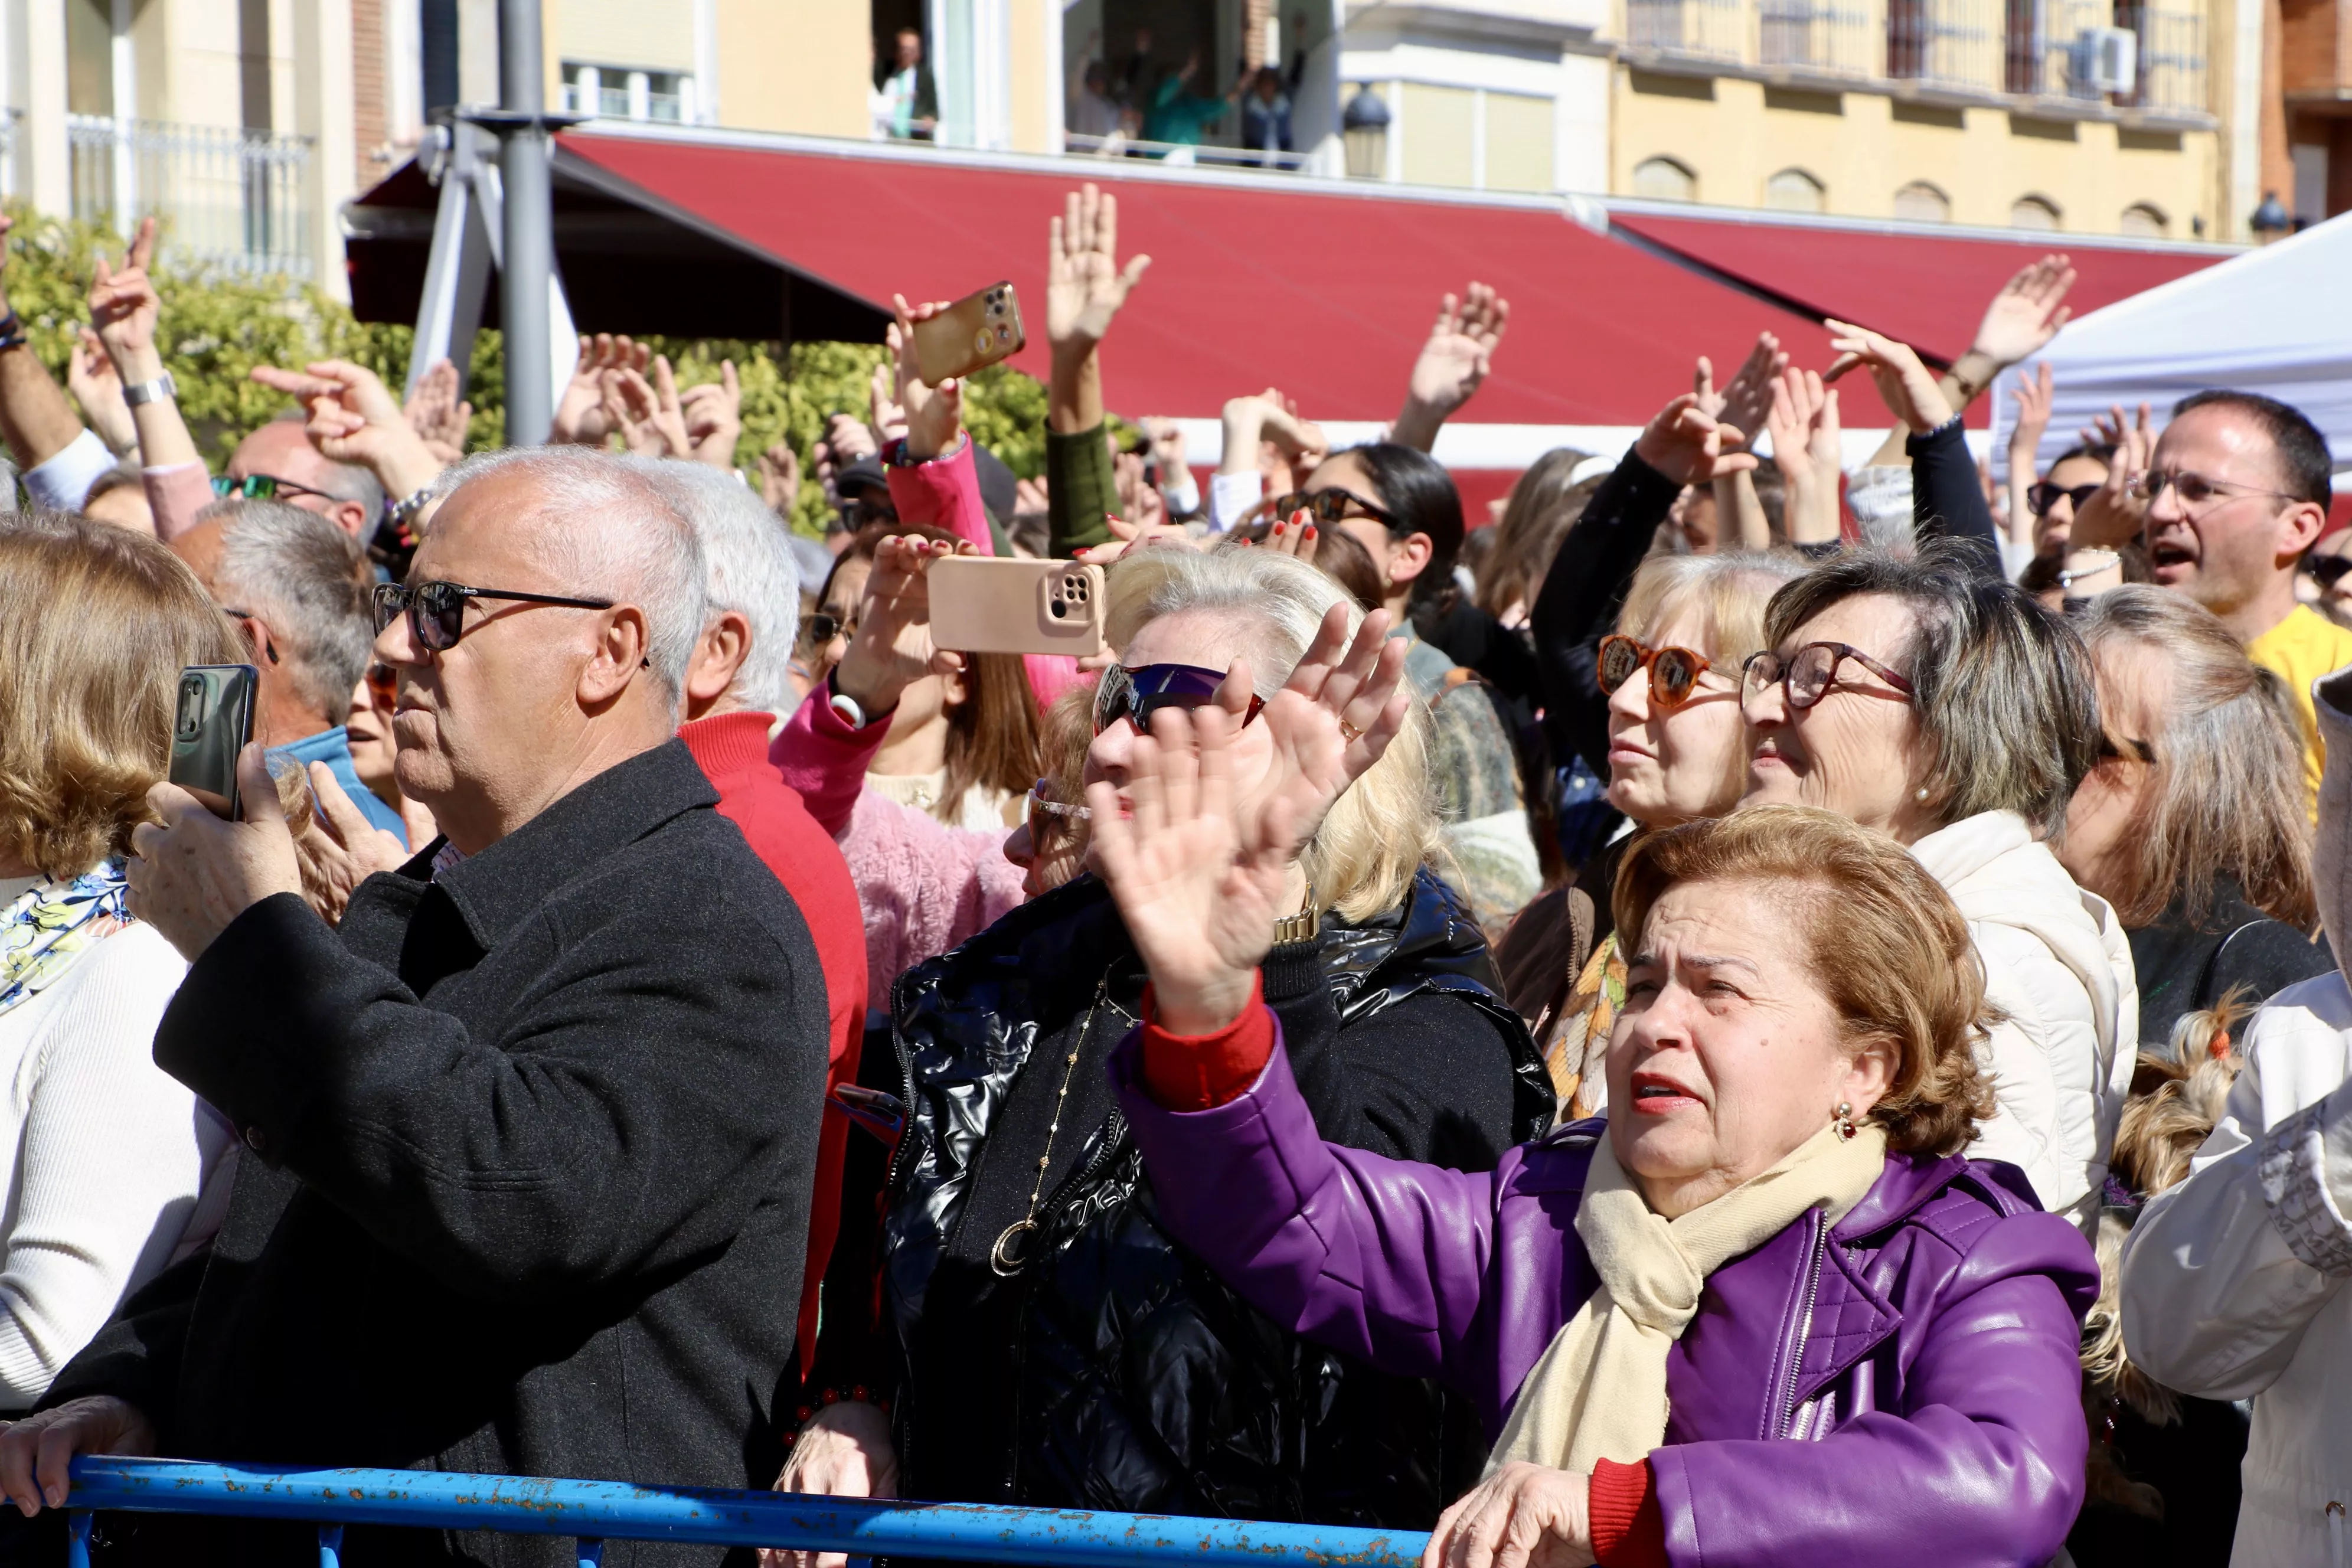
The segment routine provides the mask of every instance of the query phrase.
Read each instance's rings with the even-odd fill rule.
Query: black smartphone
[[[236,763],[244,746],[252,740],[258,671],[253,665],[184,667],[180,676],[175,700],[169,781],[208,798],[205,804],[231,821],[240,815]]]

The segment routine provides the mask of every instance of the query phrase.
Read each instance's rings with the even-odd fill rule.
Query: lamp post
[[[2250,226],[2259,244],[2267,244],[2293,231],[2294,225],[2275,190],[2266,190],[2261,202],[2250,218]]]
[[[1385,102],[1368,84],[1362,84],[1342,110],[1342,126],[1347,172],[1351,178],[1383,178],[1386,174],[1388,132],[1392,114]]]

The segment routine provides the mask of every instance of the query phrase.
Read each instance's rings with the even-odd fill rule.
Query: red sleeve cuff
[[[1250,999],[1232,1024],[1213,1035],[1180,1037],[1159,1027],[1154,999],[1148,986],[1143,999],[1141,1063],[1145,1086],[1156,1103],[1170,1110],[1189,1112],[1215,1109],[1241,1096],[1256,1081],[1270,1058],[1276,1037],[1273,1015],[1263,1004],[1263,973],[1254,977]]]
[[[1594,1556],[1601,1568],[1667,1568],[1662,1514],[1656,1496],[1653,1472],[1647,1461],[1628,1465],[1602,1459],[1598,1462],[1590,1481],[1589,1513]]]

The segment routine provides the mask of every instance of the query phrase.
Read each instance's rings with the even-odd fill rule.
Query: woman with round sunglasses
[[[1974,553],[1941,545],[1912,558],[1852,553],[1792,582],[1774,595],[1766,614],[1765,649],[1745,661],[1741,703],[1751,737],[1746,804],[1798,804],[1828,809],[1906,845],[1967,916],[2000,1021],[1989,1031],[1989,1056],[2000,1113],[1984,1123],[1970,1154],[2021,1166],[2045,1208],[2093,1230],[2138,1039],[2136,975],[2124,928],[2105,901],[2074,883],[2053,849],[2064,839],[2070,801],[2096,762],[2101,722],[2090,660],[2075,631],[2014,585],[1985,577]]]
[[[1598,645],[1598,680],[1606,699],[1609,732],[1607,801],[1631,823],[1633,831],[1605,845],[1570,887],[1531,904],[1499,946],[1498,959],[1513,980],[1512,999],[1537,1032],[1564,1122],[1598,1115],[1607,1108],[1602,1060],[1625,988],[1625,960],[1604,904],[1620,859],[1634,836],[1727,814],[1745,787],[1747,750],[1738,672],[1745,657],[1762,646],[1764,608],[1775,591],[1807,568],[1787,556],[1738,553],[1654,557],[1635,574],[1613,632]],[[1590,929],[1593,941],[1584,952],[1561,943],[1564,932]]]
[[[828,1281],[826,1331],[780,1489],[1426,1527],[1475,1466],[1484,1443],[1454,1423],[1431,1384],[1378,1375],[1286,1332],[1255,1312],[1167,1237],[1106,1076],[1106,1062],[1142,1010],[1146,971],[1107,888],[1091,873],[1022,906],[961,947],[903,975],[892,992],[893,1094],[907,1115],[881,1210],[881,1322],[862,1323],[833,1302],[876,1299],[871,1277]],[[1136,727],[1167,710],[1219,706],[1235,728],[1227,748],[1238,811],[1315,826],[1297,853],[1265,868],[1284,891],[1262,993],[1286,1029],[1308,1101],[1323,1135],[1353,1147],[1479,1171],[1549,1121],[1552,1101],[1525,1029],[1495,990],[1483,939],[1430,861],[1441,853],[1424,763],[1426,716],[1406,685],[1385,612],[1364,616],[1331,580],[1293,556],[1236,545],[1130,551],[1107,574],[1106,628],[1120,664],[1100,685],[1084,774],[1094,812],[1139,810],[1130,772],[1150,746]]]

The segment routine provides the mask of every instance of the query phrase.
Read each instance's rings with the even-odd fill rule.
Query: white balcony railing
[[[184,262],[250,273],[278,273],[308,279],[316,272],[304,186],[312,140],[224,128],[84,115],[68,115],[72,214],[78,218],[127,227],[130,221],[152,213],[163,219],[164,249]]]

